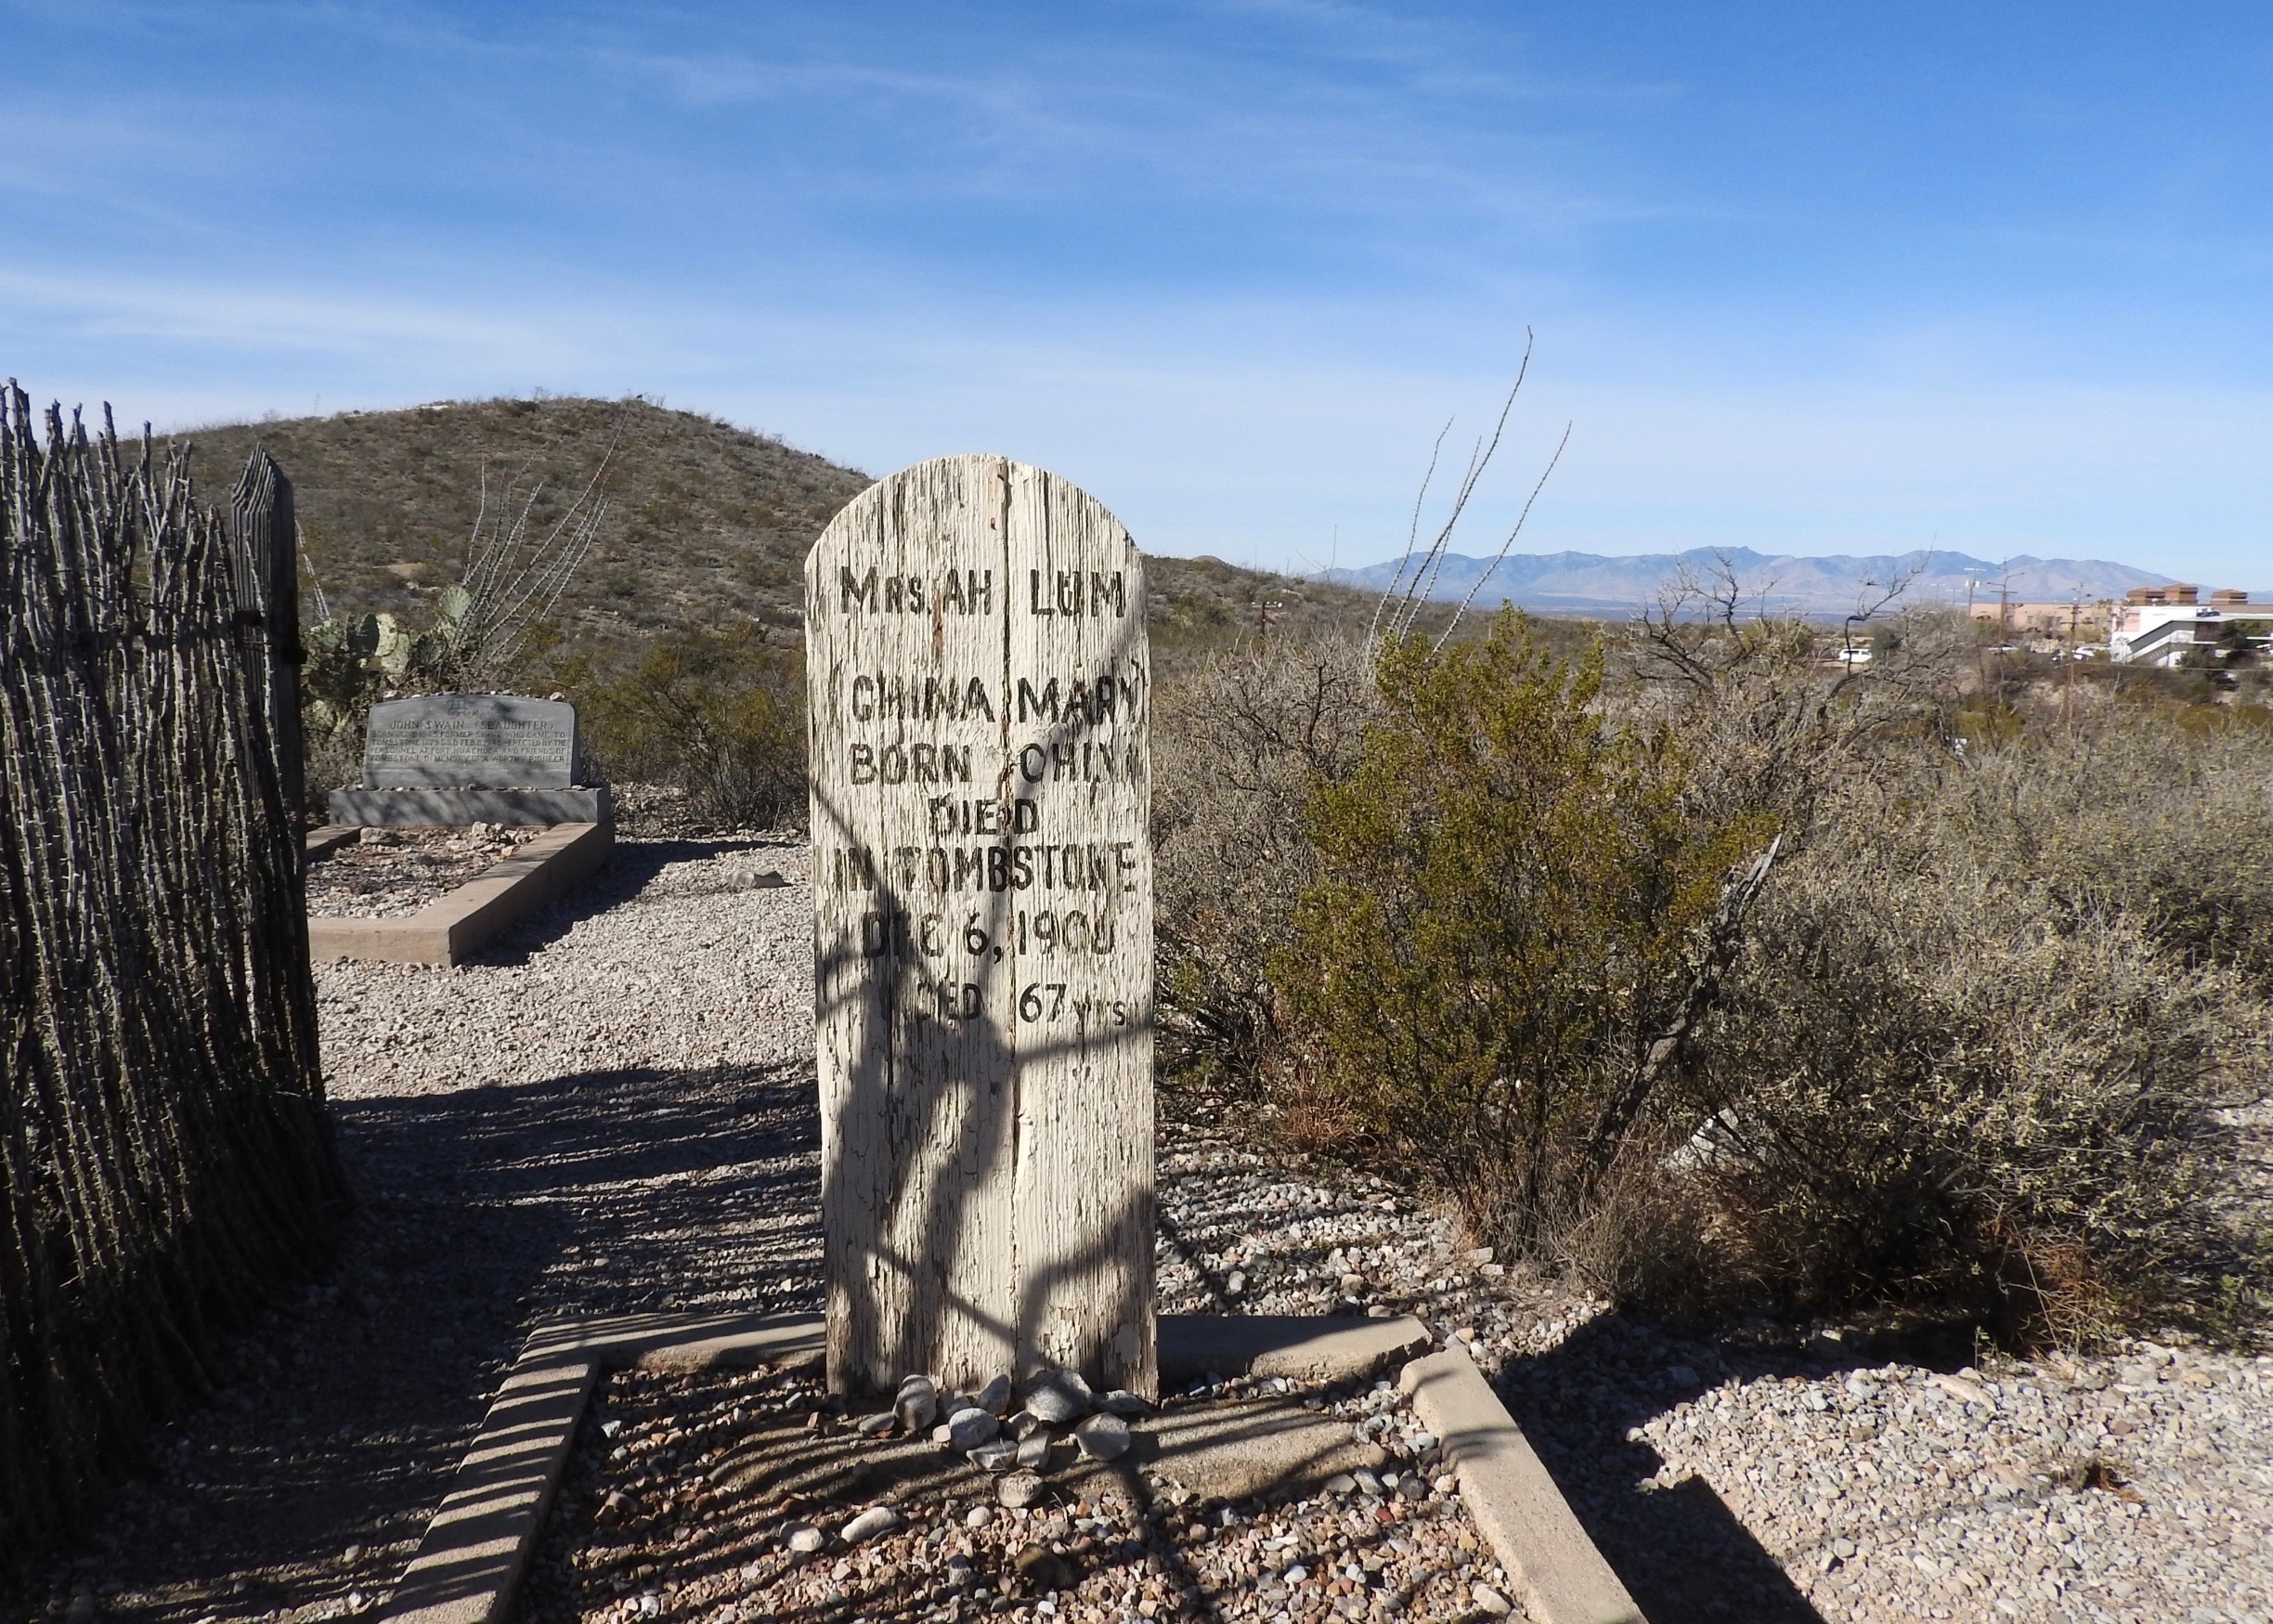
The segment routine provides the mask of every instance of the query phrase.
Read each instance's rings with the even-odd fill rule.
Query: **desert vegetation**
[[[1580,1270],[1627,1299],[1695,1310],[1907,1306],[1969,1314],[2007,1336],[2087,1338],[2153,1315],[2247,1320],[2265,1292],[2261,1242],[2225,1215],[2227,1110],[2262,1089],[2273,980],[2273,876],[2250,857],[2273,831],[2273,712],[2246,647],[2177,671],[2066,667],[1982,643],[1956,617],[1882,606],[1866,668],[1838,663],[1821,628],[1752,614],[1719,583],[1677,583],[1661,612],[1630,628],[1505,617],[1445,638],[1445,612],[1411,603],[1377,621],[1370,598],[1203,561],[1155,560],[1152,620],[1163,681],[1157,805],[1163,1056],[1170,1087],[1244,1101],[1290,1142],[1398,1161],[1458,1198],[1478,1239]],[[333,594],[309,635],[310,788],[354,776],[359,711],[379,695],[460,682],[473,576],[443,545],[478,527],[482,474],[543,489],[512,512],[525,530],[578,536],[577,558],[481,682],[576,699],[594,761],[613,779],[676,785],[696,816],[723,827],[798,820],[805,746],[796,585],[802,549],[863,478],[769,441],[645,402],[533,400],[205,431],[206,440],[264,439],[299,460],[314,578]],[[393,493],[383,526],[326,481],[337,461]]]
[[[1819,627],[1746,616],[1733,593],[1690,586],[1635,627],[1583,630],[1503,615],[1473,641],[1324,639],[1212,656],[1163,695],[1158,811],[1166,1085],[1240,1105],[1289,1144],[1396,1163],[1458,1201],[1476,1239],[1583,1274],[1621,1300],[1669,1310],[1961,1314],[2007,1341],[2088,1341],[2131,1324],[2188,1321],[2247,1336],[2264,1306],[2266,1240],[2232,1215],[2231,1108],[2263,1098],[2273,1022],[2273,876],[2251,858],[2273,837],[2273,718],[2255,691],[2188,673],[2072,672],[1982,649],[1961,619],[1931,611],[1879,614],[1872,665],[1842,665]]]
[[[708,823],[725,828],[796,825],[805,815],[807,745],[804,664],[799,644],[769,641],[763,628],[747,623],[721,632],[693,626],[660,639],[636,665],[619,672],[606,673],[583,661],[570,661],[561,677],[577,697],[591,756],[613,781],[669,786],[682,792],[690,811]]]

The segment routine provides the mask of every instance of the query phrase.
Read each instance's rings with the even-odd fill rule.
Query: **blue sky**
[[[1912,548],[2112,557],[2193,579],[2273,589],[2273,14],[2257,7],[1228,4],[693,6],[0,4],[0,365],[37,396],[112,402],[160,425],[507,393],[643,393],[765,431],[876,473],[949,450],[996,449],[1079,479],[1152,548],[1298,569],[1394,554],[1435,430],[1455,415],[1454,446],[1487,422],[1533,329],[1533,375],[1464,539],[1488,552],[1568,422],[1571,446],[1526,531],[1524,551],[1648,552],[1715,544],[1815,553]]]

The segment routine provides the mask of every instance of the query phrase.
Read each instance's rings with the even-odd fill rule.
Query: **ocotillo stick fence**
[[[279,760],[273,661],[292,657],[264,597],[290,576],[272,558],[282,476],[257,453],[232,518],[195,500],[186,451],[143,447],[130,463],[108,424],[95,435],[51,408],[40,448],[24,396],[11,382],[0,396],[0,1033],[9,1070],[0,1121],[0,1570],[26,1571],[135,1453],[147,1423],[209,1386],[214,1332],[327,1252],[346,1202],[321,1098],[296,824]],[[239,569],[240,545],[254,542],[260,567]]]

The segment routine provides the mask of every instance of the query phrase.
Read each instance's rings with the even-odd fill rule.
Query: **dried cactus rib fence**
[[[321,1098],[295,822],[285,798],[272,726],[268,624],[240,595],[239,544],[290,489],[263,457],[248,474],[237,522],[196,501],[185,449],[124,459],[108,421],[97,435],[50,408],[41,449],[24,395],[10,383],[0,394],[0,1012],[9,1075],[0,1110],[0,1567],[17,1575],[62,1535],[136,1448],[147,1422],[208,1387],[218,1330],[327,1249],[346,1202]]]

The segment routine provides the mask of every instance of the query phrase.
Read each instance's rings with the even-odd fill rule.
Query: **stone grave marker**
[[[1071,1366],[1103,1386],[1155,1394],[1151,875],[1148,832],[1150,686],[1143,564],[1123,526],[1090,496],[1044,470],[975,454],[923,462],[872,486],[829,524],[806,561],[812,845],[828,1361],[832,1387],[890,1392],[903,1373],[922,1371],[973,1390],[994,1375]]]
[[[331,820],[341,824],[549,824],[610,821],[605,786],[580,786],[578,722],[573,705],[499,694],[442,694],[374,704],[368,719],[363,786],[332,793]]]
[[[443,786],[481,787],[569,787],[576,779],[578,732],[575,708],[567,703],[499,695],[446,694],[387,701],[372,707],[367,726],[364,779],[367,787]]]

